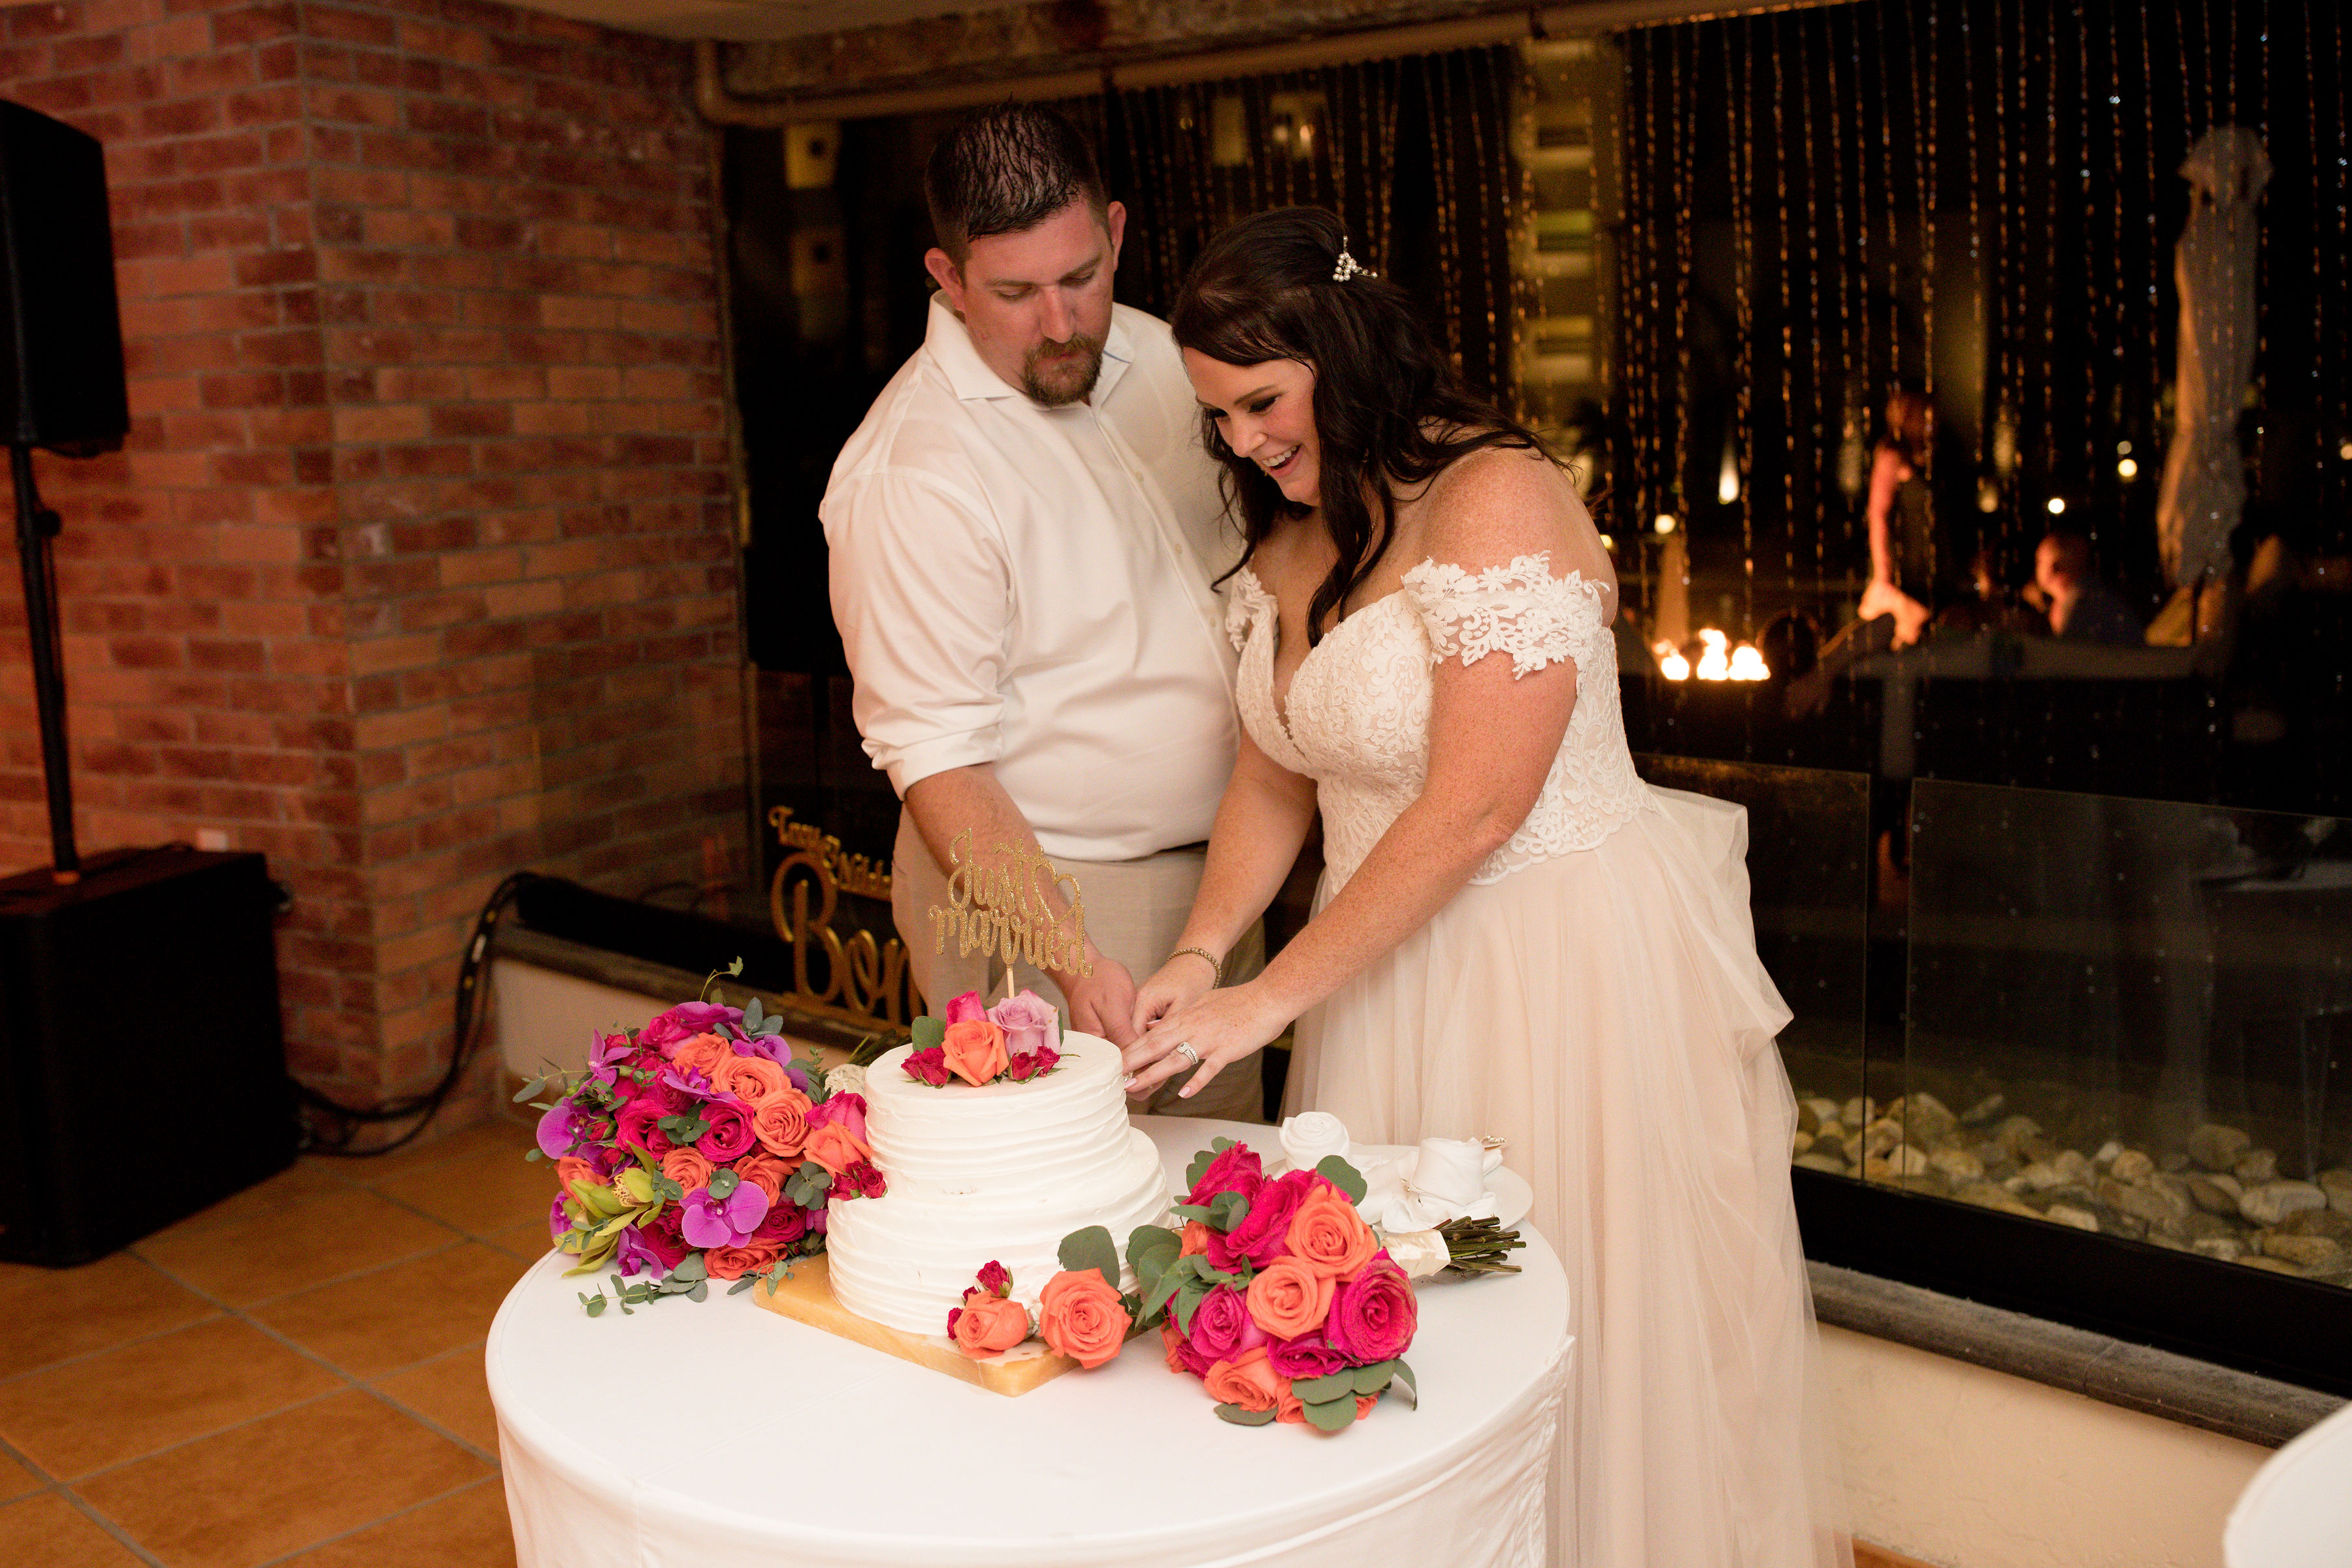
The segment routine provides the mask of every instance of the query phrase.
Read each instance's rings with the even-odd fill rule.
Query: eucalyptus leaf
[[[1308,1403],[1304,1405],[1304,1414],[1308,1423],[1326,1434],[1334,1434],[1344,1430],[1358,1417],[1354,1397],[1351,1394],[1345,1397],[1320,1403]]]
[[[915,1019],[910,1027],[910,1041],[914,1050],[919,1051],[940,1046],[944,1041],[945,1024],[940,1018],[926,1016]]]
[[[739,1278],[737,1281],[730,1286],[727,1293],[730,1296],[742,1293],[754,1288],[760,1282],[758,1274],[747,1273]]]
[[[1189,1276],[1189,1272],[1171,1266],[1144,1290],[1141,1319],[1155,1321]]]
[[[1181,1219],[1207,1223],[1211,1210],[1207,1205],[1184,1204],[1172,1205],[1171,1213]]]
[[[1212,1228],[1229,1235],[1241,1225],[1250,1210],[1250,1199],[1239,1191],[1227,1191],[1216,1194],[1209,1205],[1210,1214],[1207,1222]]]
[[[1356,1392],[1353,1376],[1349,1371],[1344,1371],[1310,1379],[1293,1381],[1291,1392],[1304,1403],[1324,1402],[1352,1395]]]
[[[1395,1373],[1396,1363],[1392,1360],[1375,1363],[1354,1369],[1352,1376],[1352,1389],[1355,1394],[1368,1395],[1375,1394],[1389,1384]]]
[[[1235,1404],[1221,1403],[1215,1406],[1215,1412],[1219,1417],[1230,1423],[1245,1426],[1260,1426],[1273,1423],[1276,1417],[1274,1409],[1250,1410]]]
[[[1408,1407],[1417,1408],[1417,1380],[1411,1368],[1402,1359],[1393,1361],[1393,1375],[1390,1384],[1390,1392],[1402,1399]]]
[[[1195,1280],[1190,1280],[1178,1289],[1175,1298],[1175,1309],[1179,1331],[1189,1334],[1191,1320],[1207,1292],[1207,1287]]]
[[[1131,1267],[1140,1268],[1142,1258],[1161,1246],[1175,1249],[1181,1249],[1181,1236],[1175,1231],[1153,1224],[1135,1227],[1128,1241],[1126,1256]]]
[[[538,1162],[545,1158],[543,1152],[536,1147],[526,1152],[524,1158],[527,1163]]]
[[[740,977],[743,972],[744,966],[744,960],[739,955],[729,964],[724,972],[730,976]]]
[[[607,1299],[600,1292],[593,1298],[583,1297],[587,1315],[593,1318],[602,1315],[607,1305]]]
[[[1328,1155],[1316,1165],[1315,1172],[1345,1194],[1351,1204],[1361,1203],[1367,1190],[1364,1179],[1355,1167],[1339,1154]]]
[[[670,1280],[699,1281],[708,1278],[708,1270],[703,1256],[698,1253],[690,1253],[671,1269],[668,1277]]]
[[[735,1191],[741,1179],[734,1170],[722,1168],[712,1173],[708,1189],[713,1200],[723,1200]]]
[[[688,1293],[688,1299],[698,1303],[706,1300],[709,1292],[707,1280],[697,1281]]]
[[[666,1202],[682,1202],[685,1194],[682,1185],[670,1178],[656,1172],[651,1177],[651,1186],[654,1195]]]
[[[1097,1225],[1085,1227],[1065,1238],[1059,1249],[1058,1258],[1064,1270],[1077,1272],[1091,1268],[1098,1272],[1115,1292],[1119,1288],[1118,1255],[1111,1236],[1107,1227]]]
[[[521,1103],[533,1099],[545,1090],[547,1080],[543,1078],[535,1078],[524,1084],[510,1099],[510,1103]]]
[[[756,994],[749,998],[743,1009],[742,1024],[746,1032],[757,1032],[763,1015],[761,1001]]]

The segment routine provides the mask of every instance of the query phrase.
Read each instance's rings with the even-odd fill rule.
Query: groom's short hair
[[[952,128],[935,147],[925,168],[924,189],[937,242],[960,269],[973,240],[1032,228],[1083,196],[1099,221],[1107,222],[1107,196],[1090,144],[1066,119],[1048,107],[1008,102],[979,111]]]

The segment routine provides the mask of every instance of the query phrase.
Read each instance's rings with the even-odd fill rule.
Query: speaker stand
[[[60,637],[50,542],[62,529],[58,515],[42,506],[35,480],[30,447],[13,444],[10,448],[16,505],[16,531],[53,852],[52,879],[61,886],[79,881],[80,867],[74,834]]]

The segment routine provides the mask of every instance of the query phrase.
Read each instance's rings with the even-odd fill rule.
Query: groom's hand
[[[1126,966],[1097,952],[1091,975],[1057,974],[1053,977],[1071,1006],[1071,1026],[1081,1032],[1097,1035],[1123,1047],[1134,1037],[1135,984]]]

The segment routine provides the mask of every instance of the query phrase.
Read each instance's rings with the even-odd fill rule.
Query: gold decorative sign
[[[950,846],[951,870],[947,884],[949,905],[929,907],[936,952],[944,954],[951,935],[960,957],[981,952],[1000,955],[1008,969],[1018,959],[1036,969],[1090,974],[1083,901],[1076,879],[1059,872],[1041,852],[1003,845],[985,861],[965,856],[969,829]],[[1066,885],[1070,914],[1066,923],[1056,919],[1053,893]]]
[[[902,944],[896,936],[878,942],[871,931],[856,931],[845,939],[831,928],[839,894],[845,892],[888,901],[892,879],[863,855],[845,854],[838,839],[810,824],[793,822],[791,807],[776,806],[768,815],[787,854],[772,880],[769,901],[775,931],[793,949],[792,1007],[814,1016],[864,1030],[880,1029],[901,1034],[923,1008]],[[812,980],[811,949],[823,952],[824,978],[821,986]],[[809,907],[812,886],[818,895],[814,921]]]

